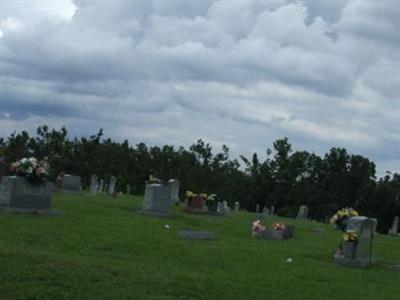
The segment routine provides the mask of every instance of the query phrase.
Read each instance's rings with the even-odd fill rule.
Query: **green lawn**
[[[58,216],[45,216],[0,214],[0,299],[153,299],[350,299],[400,299],[400,272],[388,268],[394,264],[400,264],[400,239],[380,235],[375,238],[374,247],[377,264],[367,269],[353,269],[333,264],[331,257],[342,235],[327,225],[307,221],[283,220],[295,224],[295,236],[292,240],[278,241],[257,240],[251,237],[250,226],[255,217],[251,213],[234,212],[231,217],[194,216],[183,213],[176,207],[173,218],[163,219],[144,216],[134,212],[141,206],[142,198],[124,196],[114,199],[105,196],[67,195],[55,194],[53,204],[62,214]],[[179,229],[209,230],[217,233],[214,241],[194,241],[178,239]],[[325,234],[315,234],[312,228],[325,226]],[[285,262],[287,258],[293,258],[293,263]],[[164,229],[165,224],[171,225],[171,229]]]

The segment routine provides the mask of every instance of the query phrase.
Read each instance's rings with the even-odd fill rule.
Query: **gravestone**
[[[188,200],[186,206],[184,210],[184,211],[188,213],[201,214],[205,214],[209,211],[208,210],[205,205],[206,201],[205,197],[204,197],[200,195],[197,195]]]
[[[363,216],[350,217],[348,221],[347,231],[356,233],[357,241],[353,242],[345,241],[343,244],[343,250],[341,255],[335,255],[334,258],[335,262],[345,265],[349,266],[360,267],[366,267],[372,264],[375,260],[372,256],[372,245],[374,233],[376,229],[377,224],[377,220]]]
[[[110,196],[114,195],[115,191],[116,182],[116,178],[115,176],[111,176],[110,181],[108,187],[108,195],[110,195]]]
[[[270,215],[273,216],[275,215],[275,208],[272,204],[270,211]]]
[[[170,192],[167,186],[160,184],[146,184],[145,189],[144,201],[142,208],[143,209],[138,212],[141,213],[161,217],[166,217],[170,216]]]
[[[223,201],[221,206],[219,212],[221,216],[229,216],[231,212],[231,210],[227,203],[227,201]]]
[[[4,161],[3,162],[3,158],[0,158],[0,182],[2,181],[2,177],[5,175],[6,165]]]
[[[129,184],[127,184],[126,190],[126,194],[129,195],[131,194],[131,189]]]
[[[179,181],[174,179],[170,179],[168,182],[168,186],[170,191],[170,199],[171,203],[178,202],[179,202],[179,197],[180,183]]]
[[[46,181],[42,184],[38,185],[33,185],[26,180],[25,178],[16,176],[8,176],[3,178],[0,184],[0,206],[21,209],[30,209],[47,210],[51,209],[51,198],[54,186],[53,184]]]
[[[258,203],[256,206],[256,213],[259,213],[260,211],[260,207]]]
[[[308,217],[308,213],[309,211],[307,206],[303,205],[301,207],[300,205],[299,211],[297,217],[297,219],[307,219]]]
[[[270,210],[266,207],[264,207],[262,211],[259,215],[259,218],[265,220],[270,214]]]
[[[99,184],[98,187],[98,191],[99,193],[104,192],[104,181],[105,180],[101,179]]]
[[[81,177],[72,175],[70,174],[64,174],[60,183],[60,191],[64,193],[79,193],[81,188]]]
[[[91,195],[95,195],[98,191],[98,179],[97,175],[92,174],[94,175],[91,176],[90,187],[90,193]]]
[[[272,240],[276,240],[289,239],[293,237],[294,231],[294,226],[292,225],[286,224],[284,230],[278,230],[271,228],[267,228],[263,230],[258,231],[255,236],[259,238],[269,239]]]
[[[108,186],[107,182],[104,186],[104,192],[105,194],[108,190]]]
[[[392,226],[389,230],[389,233],[388,234],[392,236],[398,236],[399,232],[398,234],[399,226],[399,216],[395,216],[393,222]]]
[[[182,238],[188,239],[203,240],[210,240],[214,239],[215,234],[210,232],[204,231],[198,231],[184,230],[180,230],[179,233],[179,237]]]
[[[240,209],[240,204],[237,200],[234,204],[234,209],[235,211],[239,211]]]

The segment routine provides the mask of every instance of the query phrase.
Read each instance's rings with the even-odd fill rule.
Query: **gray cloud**
[[[396,126],[400,112],[398,86],[400,86],[399,27],[400,4],[395,1],[170,1],[94,1],[76,0],[51,2],[5,2],[0,25],[1,67],[0,135],[6,135],[14,130],[31,130],[40,125],[67,126],[73,135],[91,134],[101,127],[115,139],[129,139],[133,144],[142,141],[154,144],[188,145],[201,137],[220,147],[224,143],[230,146],[234,155],[265,152],[274,139],[287,135],[297,148],[324,154],[332,146],[341,146],[374,159],[381,175],[388,168],[400,172],[399,150],[400,133]]]

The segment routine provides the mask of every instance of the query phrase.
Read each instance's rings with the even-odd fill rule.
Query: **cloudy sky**
[[[224,144],[229,145],[232,155],[262,153],[278,138],[287,136],[296,150],[307,150],[322,155],[335,146],[346,147],[351,153],[364,155],[376,162],[379,176],[387,170],[400,172],[400,1],[307,1],[251,1],[220,1],[204,0],[190,1],[46,0],[36,1],[2,0],[0,22],[1,70],[0,136],[8,136],[11,132],[23,130],[34,132],[36,127],[45,124],[57,128],[66,126],[72,136],[90,135],[104,127],[105,135],[117,140],[128,139],[133,145],[142,141],[152,145],[170,144],[188,146],[201,137],[217,148]]]

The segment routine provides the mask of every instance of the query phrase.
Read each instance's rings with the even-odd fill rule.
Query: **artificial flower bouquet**
[[[37,185],[44,183],[48,175],[48,170],[49,166],[46,161],[40,161],[33,157],[29,158],[23,158],[11,164],[11,172],[17,175],[25,178],[31,183]]]

